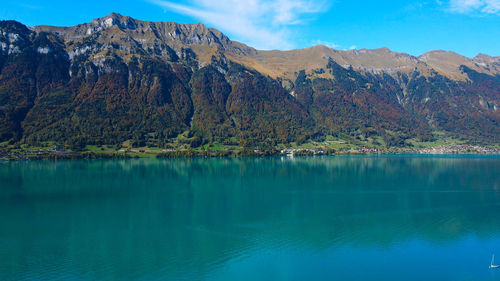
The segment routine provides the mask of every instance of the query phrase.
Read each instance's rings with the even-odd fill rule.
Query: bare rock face
[[[144,141],[160,146],[170,138],[186,131],[206,141],[229,141],[246,146],[274,145],[339,133],[356,137],[379,136],[389,145],[405,145],[406,139],[415,138],[430,140],[435,130],[476,142],[499,142],[500,128],[500,58],[481,54],[472,59],[451,52],[433,51],[417,57],[387,49],[341,51],[322,46],[290,51],[261,51],[231,40],[219,31],[200,24],[182,24],[171,22],[147,22],[113,13],[105,17],[71,27],[36,26],[29,28],[15,21],[0,21],[0,141],[7,140],[32,143],[51,141],[69,144],[114,144],[129,140]]]

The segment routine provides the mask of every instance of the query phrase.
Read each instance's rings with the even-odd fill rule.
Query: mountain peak
[[[25,25],[17,21],[13,20],[4,20],[0,21],[0,29],[4,29],[19,33],[28,33],[31,31]]]
[[[330,47],[329,47],[323,44],[317,44],[319,45],[315,45],[309,48],[325,49],[335,49]]]
[[[480,53],[473,58],[474,61],[491,62],[495,62],[500,63],[500,57],[494,57],[486,54]]]
[[[478,53],[474,58],[493,58],[492,56],[482,53]]]
[[[453,79],[462,80],[468,79],[466,75],[460,70],[461,66],[465,66],[478,72],[492,74],[494,75],[500,73],[500,68],[495,67],[491,67],[488,65],[499,61],[490,56],[481,54],[472,59],[469,58],[452,51],[434,50],[426,53],[417,58],[426,63],[440,73]]]
[[[468,58],[455,52],[451,51],[450,51],[439,49],[435,50],[432,50],[425,53],[418,57],[425,60],[426,59],[433,57],[441,57],[445,56],[449,58],[452,57],[459,57],[464,59],[468,59]]]
[[[110,13],[110,14],[105,17],[106,18],[111,18],[119,20],[123,17],[121,14],[113,12]]]
[[[122,16],[121,14],[115,13],[113,12],[106,16],[101,18],[97,18],[91,21],[90,25],[91,24],[95,26],[99,29],[99,27],[102,28],[108,28],[112,26],[117,26],[124,29],[135,29],[137,26],[137,21],[134,19],[128,16]]]
[[[391,52],[393,52],[387,47],[383,47],[374,49],[376,51]]]
[[[294,73],[304,69],[310,72],[325,67],[330,58],[342,66],[375,73],[389,73],[417,71],[429,75],[436,71],[449,78],[460,80],[467,79],[466,75],[460,71],[460,66],[464,65],[479,72],[496,74],[500,72],[498,65],[500,59],[480,54],[473,59],[468,58],[454,52],[442,50],[433,50],[417,57],[404,53],[395,52],[386,47],[374,49],[336,50],[324,45],[318,45],[303,49],[284,51],[260,51],[240,43],[232,41],[217,29],[209,28],[202,23],[186,24],[171,22],[155,22],[139,20],[116,13],[111,13],[105,17],[97,18],[88,23],[70,27],[37,26],[31,30],[54,32],[68,41],[77,40],[91,36],[102,49],[112,43],[123,51],[139,48],[146,52],[153,52],[168,59],[172,50],[181,58],[185,49],[192,49],[202,65],[212,62],[212,56],[218,57],[222,52],[228,58],[273,77],[284,75],[293,80]]]

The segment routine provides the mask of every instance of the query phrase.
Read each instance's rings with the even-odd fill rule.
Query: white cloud
[[[311,42],[313,46],[314,45],[323,45],[333,49],[337,49],[341,46],[335,43],[321,40],[315,40]]]
[[[351,46],[347,48],[344,46],[331,42],[320,40],[313,40],[315,41],[311,41],[311,43],[313,46],[318,45],[323,45],[333,49],[340,50],[345,50],[345,51],[349,50],[353,50],[357,49],[357,46],[355,45],[351,45]]]
[[[294,47],[293,41],[290,37],[292,36],[289,26],[301,24],[315,14],[327,11],[328,0],[248,0],[244,1],[238,0],[191,0],[189,4],[179,4],[171,1],[161,0],[150,0],[151,2],[160,6],[166,9],[190,16],[231,35],[232,39],[238,40],[257,48],[262,49],[289,49]]]
[[[453,12],[462,13],[466,14],[467,13],[472,13],[495,14],[500,14],[500,0],[449,0],[449,9]]]

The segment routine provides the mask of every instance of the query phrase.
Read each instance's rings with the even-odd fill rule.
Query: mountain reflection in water
[[[492,251],[500,251],[500,157],[446,156],[436,157],[404,155],[405,156],[262,158],[84,160],[0,163],[0,279],[85,279],[198,280],[308,280],[500,280],[500,274],[488,269]]]

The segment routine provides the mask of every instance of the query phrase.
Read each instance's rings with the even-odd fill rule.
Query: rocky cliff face
[[[30,29],[15,21],[0,21],[0,142],[6,140],[33,143],[52,141],[76,145],[120,143],[127,140],[148,141],[150,145],[161,146],[180,133],[187,131],[202,141],[230,142],[246,146],[271,145],[321,137],[328,134],[347,134],[354,137],[378,135],[389,145],[404,145],[407,138],[432,139],[432,132],[437,131],[476,142],[498,143],[500,132],[500,58],[483,55],[470,59],[455,54],[437,51],[418,57],[393,52],[388,49],[340,51],[321,46],[291,51],[260,51],[231,40],[220,32],[200,24],[185,24],[141,21],[115,14],[88,23],[70,27],[37,26]]]

